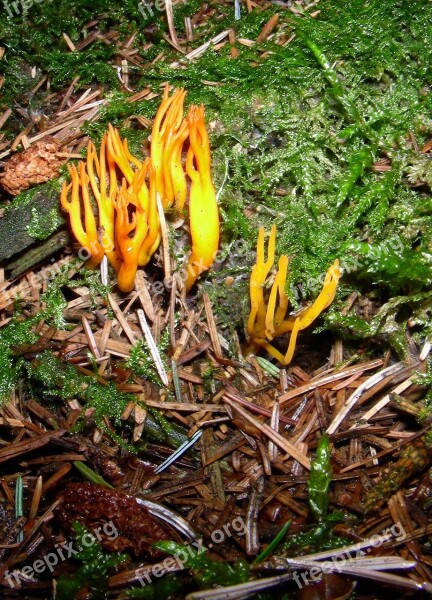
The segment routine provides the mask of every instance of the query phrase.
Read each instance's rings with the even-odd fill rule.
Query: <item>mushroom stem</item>
[[[107,194],[107,175],[106,150],[107,134],[105,134],[102,139],[100,150],[100,158],[98,158],[94,144],[90,141],[88,146],[87,155],[87,171],[92,191],[98,206],[100,238],[100,242],[109,261],[117,272],[121,264],[121,258],[115,248],[114,217],[114,209],[113,198],[117,189],[117,182],[115,171],[109,168],[109,191]],[[96,179],[96,175],[99,182],[99,187]]]
[[[144,181],[148,172],[149,183],[147,188],[147,185],[142,186],[147,196],[146,211],[148,230],[145,238],[141,245],[138,257],[138,262],[139,266],[144,266],[147,264],[159,245],[161,237],[161,229],[157,205],[156,190],[156,182],[154,168],[150,160],[146,160],[142,168],[144,173]]]
[[[260,228],[258,234],[256,263],[253,267],[250,279],[250,292],[251,308],[247,328],[250,337],[261,338],[265,338],[265,322],[266,312],[264,298],[264,285],[269,272],[273,266],[275,253],[276,225],[273,225],[269,238],[267,257],[267,262],[264,258],[265,251],[264,236],[264,227]]]
[[[165,153],[166,159],[165,164],[166,180],[170,182],[170,187],[167,194],[169,205],[174,204],[177,210],[181,211],[185,204],[187,197],[187,183],[185,174],[182,163],[182,159],[183,145],[189,135],[189,127],[187,121],[184,121],[180,127],[171,138],[170,144]]]

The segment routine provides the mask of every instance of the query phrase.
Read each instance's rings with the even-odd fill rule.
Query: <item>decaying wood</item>
[[[28,271],[45,262],[51,257],[62,250],[72,242],[70,234],[66,229],[62,229],[40,243],[35,244],[23,254],[12,261],[4,263],[10,280],[15,280]]]
[[[13,256],[26,250],[30,247],[40,242],[32,234],[31,224],[37,220],[38,225],[38,229],[43,230],[44,222],[51,222],[54,210],[59,222],[66,222],[60,211],[58,193],[53,191],[51,192],[37,193],[34,195],[31,203],[23,206],[11,206],[0,221],[0,262],[4,262]]]

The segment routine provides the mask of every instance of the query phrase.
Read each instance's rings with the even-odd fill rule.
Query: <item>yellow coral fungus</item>
[[[151,159],[155,169],[156,183],[156,188],[163,200],[164,183],[163,174],[163,122],[167,112],[174,99],[174,95],[169,96],[169,86],[166,84],[161,103],[154,119],[151,136]]]
[[[147,264],[159,245],[161,237],[161,230],[156,195],[156,183],[154,169],[151,160],[147,159],[143,165],[142,169],[148,174],[149,184],[142,186],[139,195],[141,203],[146,212],[148,229],[147,234],[141,246],[138,258],[138,262],[139,266],[144,266]],[[143,192],[145,195],[145,199],[143,199]],[[136,175],[140,177],[140,172]]]
[[[187,267],[186,290],[190,289],[200,274],[211,266],[217,252],[219,240],[219,218],[215,192],[211,178],[209,141],[204,119],[204,107],[191,106],[186,119],[182,119],[185,93],[181,88],[170,96],[166,86],[161,104],[154,121],[151,142],[151,156],[142,162],[131,154],[126,140],[122,140],[117,130],[111,124],[103,137],[99,154],[91,141],[88,146],[87,161],[79,163],[79,174],[75,167],[70,168],[72,183],[64,186],[62,193],[62,206],[70,213],[72,228],[78,241],[91,251],[92,265],[100,262],[104,253],[118,273],[118,286],[123,291],[130,291],[133,287],[137,267],[146,265],[160,243],[161,229],[156,194],[160,193],[164,208],[174,205],[179,210],[185,206],[189,192],[190,229],[192,241],[192,251]],[[89,198],[90,188],[98,207],[99,225],[98,231]],[[185,161],[183,157],[183,147],[188,137],[190,142]],[[85,230],[82,224],[81,211],[84,210]],[[68,193],[72,191],[72,200],[68,201]]]
[[[190,144],[186,161],[186,171],[191,180],[191,184],[189,204],[190,222],[190,230],[192,241],[192,250],[187,267],[186,291],[190,289],[199,275],[213,264],[219,243],[219,217],[216,196],[211,177],[210,166],[210,149],[208,135],[205,127],[204,114],[204,107],[191,106],[188,115]]]
[[[156,199],[156,174],[152,161],[147,160],[145,166],[135,157],[130,152],[128,148],[127,140],[121,140],[118,130],[109,125],[109,130],[107,136],[107,157],[108,161],[113,161],[132,187],[135,178],[140,177],[139,173],[143,169],[146,174],[149,173],[150,185],[150,193],[145,185],[137,186],[135,180],[135,193],[137,197],[137,201],[147,215],[148,225],[149,230],[140,250],[138,260],[139,266],[145,266],[148,262],[156,250],[160,242],[160,225]],[[135,168],[131,168],[131,163]]]
[[[125,178],[128,184],[131,184],[135,172],[130,163],[132,163],[138,170],[143,164],[129,152],[127,140],[121,140],[118,130],[114,128],[111,124],[109,124],[107,138],[107,154],[115,163]]]
[[[188,135],[188,122],[183,120],[183,106],[186,93],[183,89],[178,89],[169,97],[169,86],[166,86],[161,104],[154,120],[151,138],[151,159],[155,170],[156,188],[161,197],[164,209],[175,204],[177,209],[183,208],[186,198],[187,191],[186,180],[181,160],[183,145]]]
[[[105,254],[113,267],[118,271],[121,264],[121,257],[115,247],[114,218],[114,205],[113,200],[117,192],[117,181],[114,163],[108,164],[109,177],[107,174],[106,147],[107,137],[107,133],[103,137],[100,150],[100,157],[98,158],[94,144],[90,140],[87,151],[87,169],[90,185],[98,206],[99,219],[100,239]],[[109,189],[107,192],[107,177],[109,180]]]
[[[247,326],[248,333],[250,340],[249,353],[254,352],[260,348],[264,349],[283,364],[288,365],[292,360],[299,331],[310,325],[331,303],[335,296],[340,275],[339,261],[337,259],[327,272],[321,293],[311,306],[304,309],[298,314],[285,320],[285,316],[289,305],[285,287],[288,268],[288,256],[282,255],[279,260],[278,270],[271,288],[267,306],[264,297],[264,286],[269,273],[274,263],[276,230],[277,226],[273,225],[270,235],[268,244],[267,261],[265,258],[264,229],[260,228],[258,236],[256,263],[252,270],[250,282],[250,292],[251,308]],[[284,355],[270,344],[273,339],[287,332],[291,332],[288,348]]]
[[[63,183],[60,200],[64,210],[69,213],[71,228],[77,240],[81,246],[88,254],[89,257],[88,266],[95,266],[101,262],[104,252],[99,240],[95,219],[89,196],[89,179],[86,173],[84,163],[79,162],[79,170],[73,165],[67,167],[72,180],[70,184]],[[71,191],[71,200],[67,199]],[[84,221],[85,229],[83,226]]]
[[[184,121],[178,130],[171,137],[164,153],[165,160],[164,165],[164,179],[167,183],[165,189],[165,193],[169,207],[174,204],[178,211],[183,210],[187,197],[187,184],[186,177],[182,163],[182,152],[184,143],[188,137],[189,133],[189,127],[187,121]]]

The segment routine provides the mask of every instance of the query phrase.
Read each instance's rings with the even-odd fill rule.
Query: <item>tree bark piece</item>
[[[34,195],[30,203],[26,205],[13,206],[8,209],[5,215],[0,221],[0,262],[3,263],[12,257],[21,253],[38,242],[49,237],[55,232],[59,230],[65,219],[60,210],[58,192],[45,190]],[[58,250],[57,246],[53,251]]]

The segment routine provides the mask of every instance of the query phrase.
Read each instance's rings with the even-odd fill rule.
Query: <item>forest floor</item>
[[[5,3],[0,32],[0,162],[0,403],[0,597],[33,599],[176,598],[372,599],[426,597],[432,593],[431,407],[432,215],[432,5],[428,2],[369,1],[294,3],[189,1],[159,3],[98,1],[59,2]],[[134,158],[125,169],[133,169],[150,155],[152,126],[166,85],[186,92],[185,107],[203,104],[210,141],[212,175],[220,218],[219,252],[215,261],[187,292],[182,274],[193,243],[190,205],[159,212],[162,242],[146,267],[137,270],[132,291],[121,291],[120,275],[105,261],[91,270],[58,199],[71,179],[70,165],[87,160],[90,141],[99,149],[110,124],[118,130]],[[289,302],[286,329],[273,340],[265,315],[276,309]],[[259,228],[263,227],[268,256],[275,225],[275,250],[260,281]],[[333,292],[328,291],[331,266],[339,265]],[[254,328],[252,317],[254,298],[261,302]],[[284,256],[289,259],[286,279],[282,277]]]

